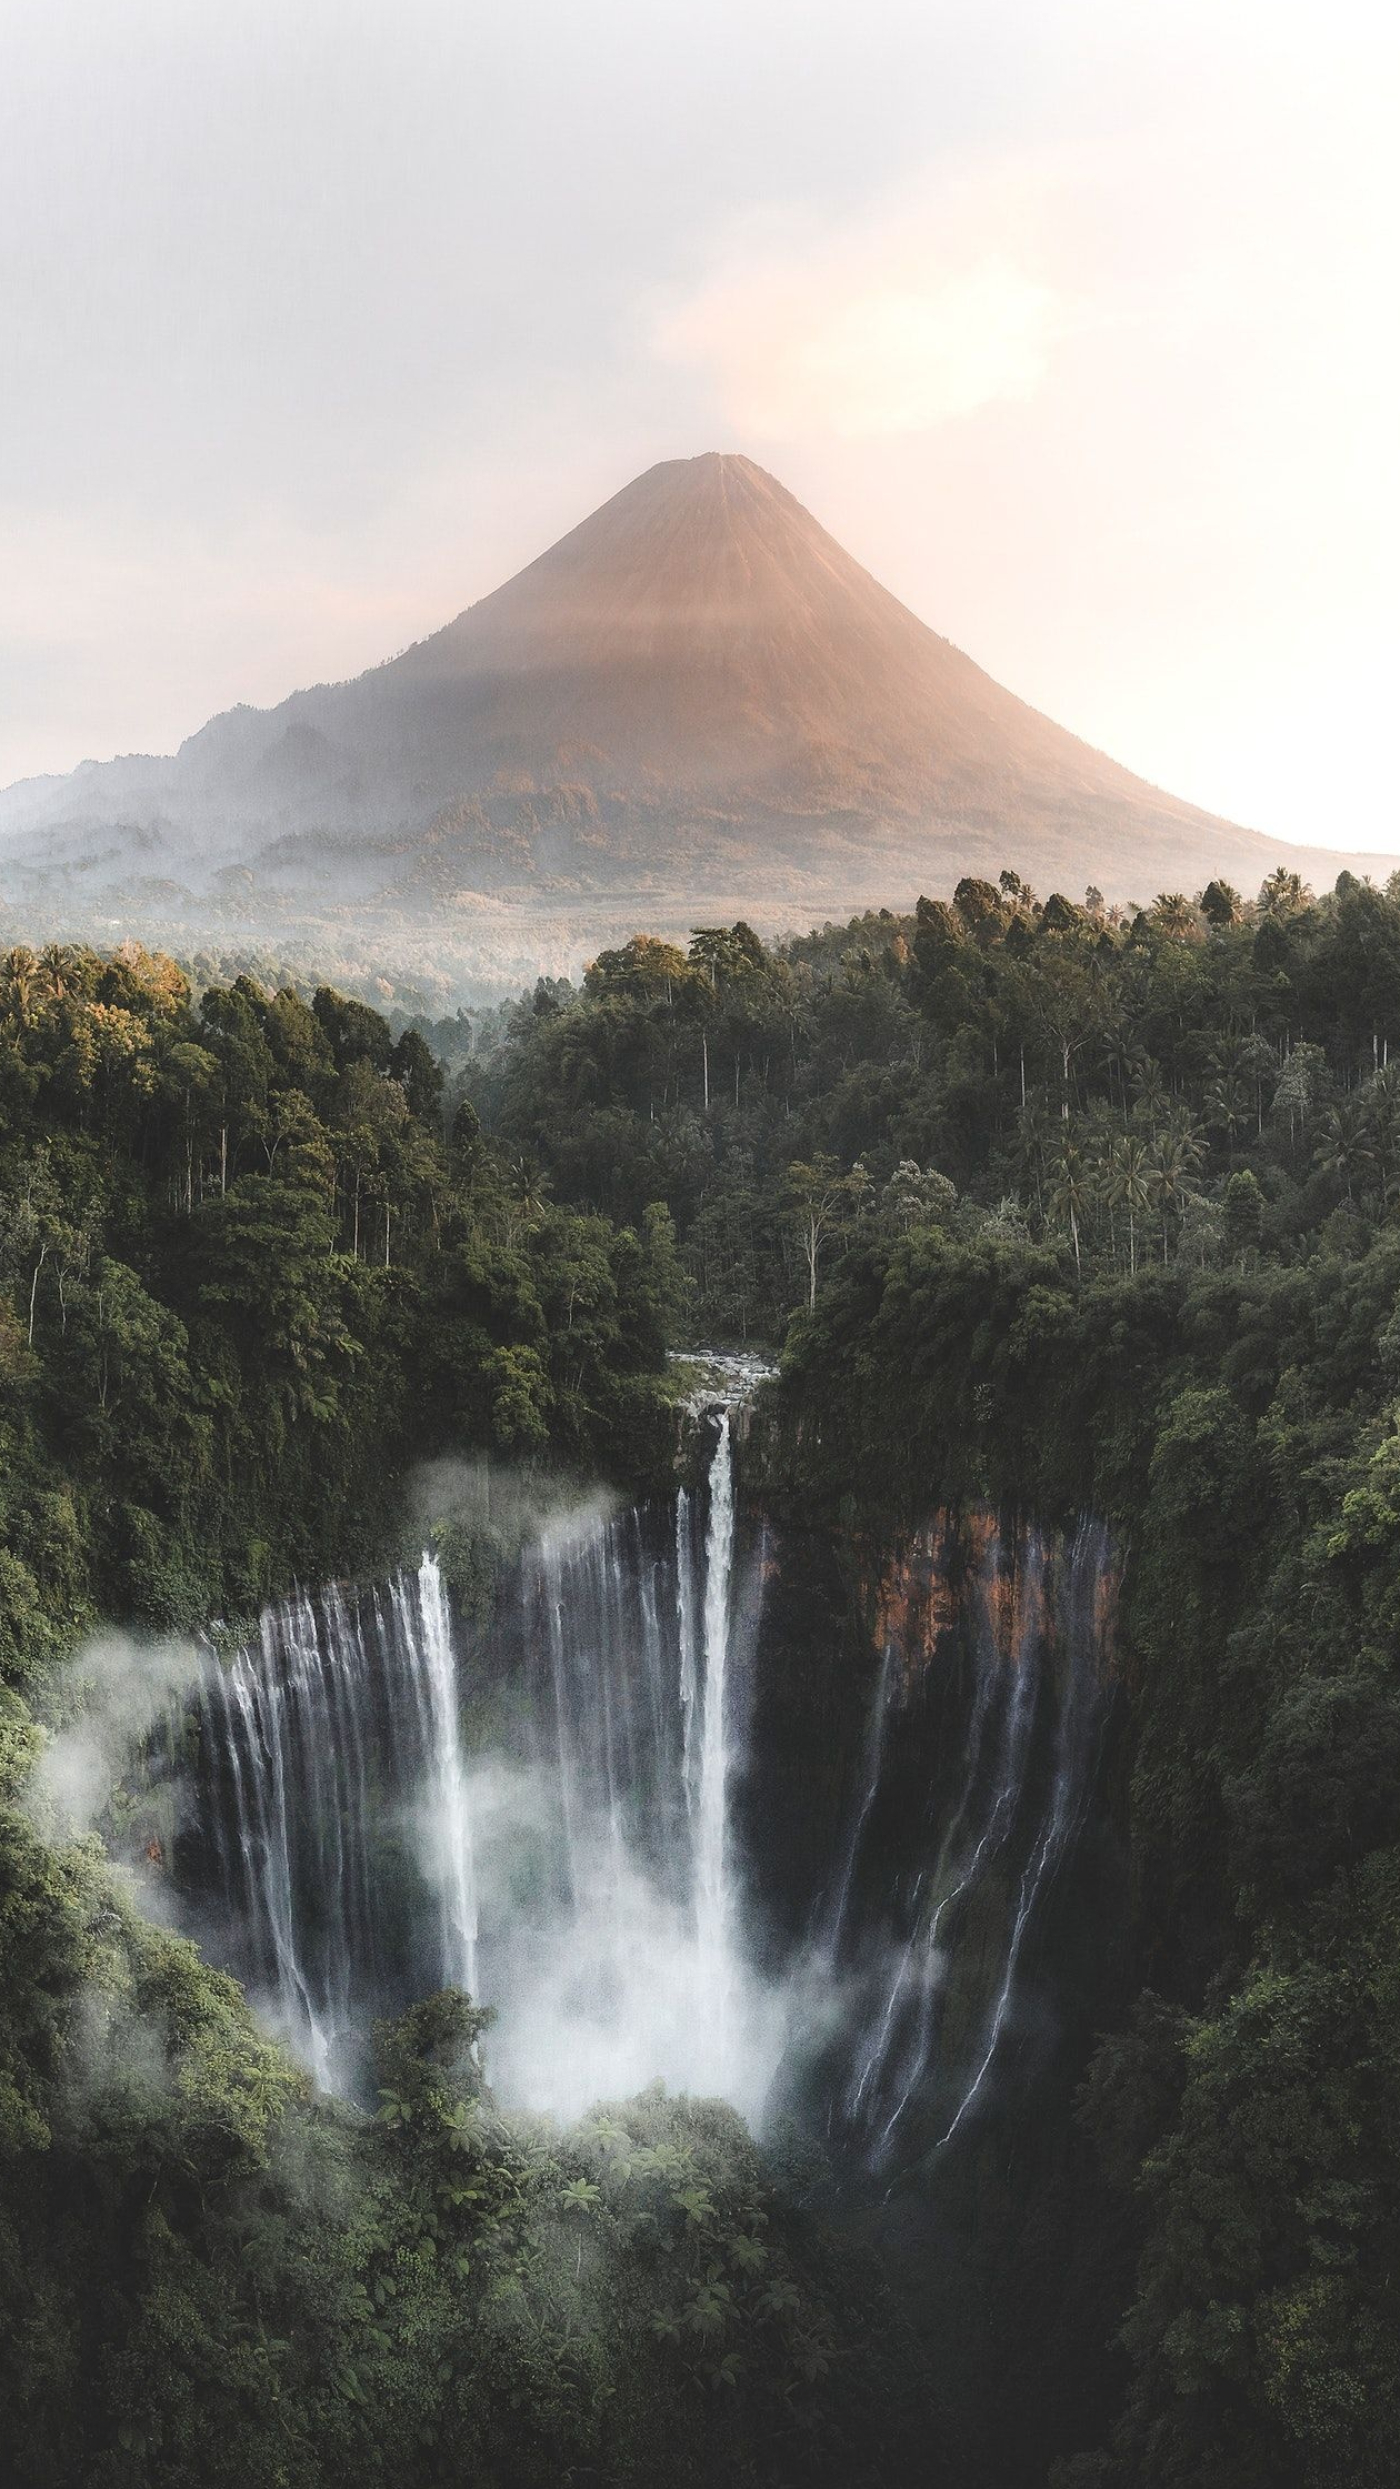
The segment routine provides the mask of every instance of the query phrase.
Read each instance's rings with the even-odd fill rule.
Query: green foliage
[[[37,1681],[83,1620],[95,1614],[185,1623],[243,1608],[291,1577],[373,1562],[393,1538],[402,1478],[414,1460],[476,1447],[640,1477],[654,1459],[665,1419],[655,1389],[684,1300],[683,1278],[665,1206],[644,1204],[635,1233],[549,1203],[514,1151],[484,1140],[465,1101],[444,1138],[441,1070],[415,1030],[398,1035],[368,1006],[320,988],[312,1004],[243,976],[194,1002],[178,970],[129,946],[111,960],[81,949],[13,950],[0,966],[0,1362],[4,1477],[0,1489],[0,1665],[12,1682]]]
[[[644,936],[593,963],[579,992],[555,985],[513,1013],[459,1075],[488,1124],[533,1154],[560,1198],[636,1224],[652,1199],[670,1204],[705,1337],[778,1337],[812,1291],[812,1235],[798,1199],[818,1168],[858,1188],[842,1231],[878,1235],[900,1165],[951,1183],[966,1217],[1011,1214],[1030,1237],[1071,1258],[1080,1282],[1151,1258],[1192,1269],[1246,1262],[1260,1249],[1294,1258],[1339,1204],[1370,1219],[1383,1214],[1400,1184],[1400,1067],[1392,1078],[1388,1050],[1400,1044],[1400,901],[1346,876],[1319,902],[1288,877],[1272,877],[1252,907],[1219,881],[1194,900],[1168,892],[1135,918],[1054,893],[1042,904],[1012,872],[961,882],[952,904],[922,898],[912,919],[884,912],[769,950],[744,925],[698,931],[688,954]],[[818,1284],[835,1266],[818,1238]]]
[[[858,2309],[826,2241],[779,2199],[731,2111],[651,2093],[564,2134],[504,2119],[482,2086],[475,2042],[488,2017],[455,1991],[434,1996],[376,2034],[381,2106],[373,2119],[323,2100],[254,2029],[237,1992],[183,1941],[143,1923],[122,1900],[96,1847],[45,1848],[15,1806],[35,1741],[11,1709],[0,1733],[0,2360],[10,2477],[47,2489],[333,2484],[486,2480],[544,2489],[585,2468],[619,2484],[874,2483],[915,2477],[913,2374],[890,2392],[883,2377],[903,2341],[888,2307]]]

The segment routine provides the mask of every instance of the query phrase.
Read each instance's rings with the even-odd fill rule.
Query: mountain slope
[[[0,831],[9,830],[10,879],[108,891],[172,876],[188,890],[218,891],[240,867],[281,907],[381,903],[410,914],[475,892],[557,905],[573,895],[623,922],[643,901],[733,898],[770,919],[903,899],[1010,860],[1034,882],[1141,896],[1223,872],[1251,887],[1281,859],[1331,880],[1346,858],[1311,856],[1227,824],[1149,786],[1018,700],[884,591],[777,481],[744,457],[712,454],[652,467],[500,589],[397,659],[351,682],[299,692],[269,713],[240,708],[214,719],[168,760],[131,759],[14,789],[0,799]]]

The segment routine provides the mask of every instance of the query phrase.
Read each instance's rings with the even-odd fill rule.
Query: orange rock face
[[[955,1514],[941,1507],[867,1585],[865,1602],[876,1650],[892,1650],[910,1682],[938,1659],[941,1647],[965,1622],[969,1599],[974,1597],[995,1649],[1008,1666],[1016,1666],[1035,1641],[1055,1637],[1058,1595],[1070,1552],[1061,1534],[1043,1534],[1029,1526],[1007,1535],[991,1507],[976,1506]],[[1113,1562],[1095,1580],[1092,1632],[1106,1671],[1114,1671],[1120,1567]]]

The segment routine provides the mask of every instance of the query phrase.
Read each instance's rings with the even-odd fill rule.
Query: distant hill
[[[1037,887],[1145,898],[1222,873],[1249,891],[1280,861],[1328,883],[1342,866],[1387,871],[1389,860],[1305,852],[1217,819],[1148,785],[1018,700],[882,589],[775,479],[744,457],[713,454],[652,467],[500,589],[400,656],[351,682],[298,692],[270,712],[238,708],[213,719],[169,758],[128,758],[14,786],[0,797],[0,909],[137,929],[326,926],[342,916],[488,944],[495,924],[529,949],[528,923],[579,928],[579,940],[741,908],[769,929],[949,889],[961,874],[1012,864]]]

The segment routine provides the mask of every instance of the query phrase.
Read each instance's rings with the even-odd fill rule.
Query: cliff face
[[[934,1511],[921,1528],[878,1551],[780,1521],[755,1523],[766,1560],[753,1677],[753,1709],[738,1805],[757,1909],[775,1965],[813,1959],[839,2003],[840,2032],[808,2069],[828,2131],[842,2133],[853,2159],[883,2179],[935,2170],[952,2126],[973,2145],[986,2122],[1026,2116],[1038,2082],[1079,2063],[1116,1962],[1127,1885],[1108,1800],[1119,1663],[1116,1633],[1120,1562],[1105,1529],[1087,1520],[1071,1530],[1045,1530],[985,1507]]]
[[[1121,1554],[1095,1525],[1041,1530],[984,1505],[941,1510],[881,1544],[804,1522],[793,1494],[764,1519],[756,1510],[764,1447],[755,1442],[751,1529],[766,1551],[751,1736],[737,1805],[773,1964],[815,1963],[809,2046],[790,2083],[790,2107],[832,2155],[827,2192],[893,2262],[929,2346],[948,2419],[982,2450],[967,2476],[1041,2489],[1047,2443],[1064,2450],[1089,2441],[1116,2388],[1115,2353],[1085,2359],[1084,2342],[1110,2344],[1127,2290],[1126,2264],[1106,2260],[1100,2183],[1073,2108],[1097,2035],[1120,2021],[1131,1978],[1128,1858],[1116,1806],[1125,1715],[1118,1622]]]
[[[1073,1552],[1065,1534],[1007,1525],[990,1505],[976,1505],[960,1510],[937,1508],[925,1525],[887,1552],[877,1568],[859,1580],[859,1597],[875,1652],[894,1652],[911,1693],[928,1673],[955,1664],[959,1641],[969,1632],[982,1632],[1010,1666],[1037,1639],[1048,1643],[1061,1667],[1067,1659],[1058,1617],[1062,1602],[1061,1578]],[[1106,1695],[1118,1673],[1117,1612],[1122,1564],[1105,1541],[1105,1561],[1093,1571],[1092,1613],[1087,1620],[1101,1689]]]

